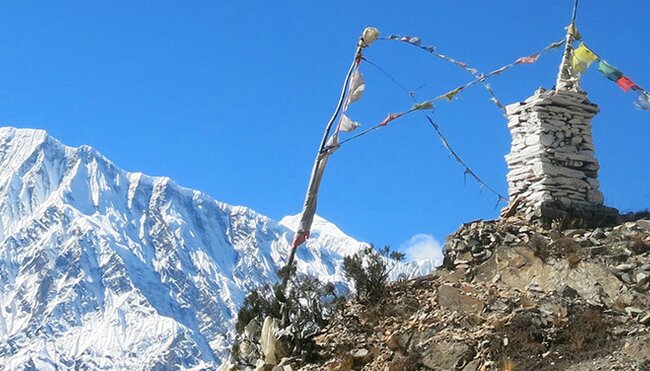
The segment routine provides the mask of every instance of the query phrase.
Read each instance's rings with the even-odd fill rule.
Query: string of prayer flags
[[[625,92],[627,92],[632,89],[633,90],[638,90],[638,86],[630,79],[624,76],[616,80],[616,84]]]
[[[459,61],[455,60],[455,59],[439,53],[436,53],[436,48],[432,46],[423,46],[420,37],[403,36],[395,35],[390,35],[387,39],[389,40],[405,42],[411,44],[424,50],[432,54],[437,57],[447,61],[453,63],[459,67],[464,69],[473,74],[479,73],[477,72],[479,71],[474,68],[469,67],[466,63]]]
[[[635,100],[635,105],[637,109],[642,110],[650,110],[650,94],[646,91],[640,90],[636,101]]]
[[[559,47],[565,44],[565,40],[560,40],[551,44],[539,51],[526,57],[522,57],[511,63],[487,74],[482,74],[475,68],[469,66],[465,63],[437,52],[435,47],[431,46],[425,46],[421,45],[421,41],[419,37],[403,36],[393,34],[381,40],[387,40],[404,42],[424,50],[436,57],[449,62],[463,69],[474,76],[475,80],[468,85],[479,83],[483,84],[490,96],[490,100],[500,109],[505,112],[505,108],[498,99],[493,90],[484,82],[489,77],[500,74],[519,64],[533,64],[538,60],[542,53],[550,51]],[[451,101],[459,91],[452,91],[435,99],[445,98]]]
[[[598,59],[597,55],[590,50],[584,43],[581,43],[578,48],[574,50],[573,55],[572,61],[573,67],[576,71],[583,72],[587,69],[592,62]]]
[[[516,64],[534,64],[539,58],[541,54],[542,53],[535,53],[535,54],[525,57],[521,57],[516,60],[515,63]]]
[[[532,64],[536,62],[543,53],[559,47],[566,42],[562,40],[555,42],[538,52],[526,57],[521,57],[512,63],[486,75],[482,74],[475,68],[469,66],[468,64],[437,52],[435,47],[431,46],[422,46],[420,38],[408,36],[391,35],[383,40],[401,41],[417,47],[426,51],[436,57],[452,63],[458,67],[463,69],[474,76],[479,82],[485,86],[492,102],[505,113],[505,107],[500,103],[493,90],[488,87],[484,82],[488,76],[497,75],[505,71],[518,64]],[[449,92],[454,94],[445,95],[451,101],[457,92]]]
[[[598,69],[606,78],[610,80],[615,82],[618,80],[622,77],[623,77],[623,73],[613,67],[603,60],[599,61]]]
[[[359,123],[351,120],[347,115],[343,114],[341,117],[339,126],[339,130],[343,131],[344,132],[351,132],[357,129],[360,125]]]
[[[616,68],[611,65],[582,43],[574,52],[574,69],[576,66],[576,59],[578,62],[579,66],[586,68],[593,60],[598,60],[598,69],[601,74],[609,80],[614,82],[626,93],[631,90],[638,91],[639,93],[635,103],[636,108],[642,110],[650,110],[650,103],[648,100],[648,92],[642,88]],[[583,70],[576,69],[583,72]]]
[[[340,146],[387,125],[391,121],[416,111],[432,108],[435,102],[445,99],[452,101],[455,96],[468,88],[481,83],[491,95],[491,100],[500,108],[505,111],[505,107],[501,103],[494,94],[489,84],[485,83],[487,79],[506,71],[518,64],[512,61],[511,63],[491,72],[485,74],[479,73],[473,73],[474,79],[448,92],[426,101],[419,103],[416,102],[409,110],[396,114],[390,114],[381,122],[350,137],[340,141],[339,146]],[[366,58],[362,58],[365,62],[373,66],[383,73],[399,87],[407,93],[411,98],[415,99],[414,91],[409,91],[405,88],[384,70]],[[541,54],[564,45],[566,41],[562,40],[553,43],[547,46],[543,49],[530,55]],[[395,35],[391,35],[387,38],[382,38],[382,40],[407,41],[411,39],[410,37],[403,37]],[[431,53],[438,57],[455,63],[457,61],[437,53]],[[438,131],[436,124],[426,113],[424,113],[431,125]],[[418,46],[423,49],[426,47]],[[437,134],[442,137],[441,133]]]

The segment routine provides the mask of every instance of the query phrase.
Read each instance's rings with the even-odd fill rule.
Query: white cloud
[[[436,265],[441,264],[443,259],[442,246],[432,235],[426,234],[416,234],[404,243],[400,245],[400,250],[404,252],[408,260],[422,260],[427,259],[436,261]]]

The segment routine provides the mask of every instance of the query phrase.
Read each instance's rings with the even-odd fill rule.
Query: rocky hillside
[[[283,354],[282,344],[273,344],[274,357],[281,365],[258,363],[258,369],[281,371],[296,370],[462,370],[466,371],[501,370],[650,370],[650,220],[629,221],[612,227],[591,229],[565,229],[555,226],[544,228],[512,218],[506,221],[478,221],[466,224],[446,240],[444,266],[432,275],[392,284],[388,295],[375,306],[351,301],[336,314],[323,333],[316,338],[317,355],[307,362],[298,355]],[[274,338],[266,332],[264,353]]]

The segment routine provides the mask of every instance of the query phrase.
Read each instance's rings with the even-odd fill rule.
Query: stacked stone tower
[[[598,106],[589,101],[585,92],[581,90],[577,74],[572,67],[571,60],[573,36],[568,33],[566,47],[555,88],[551,90],[540,89],[523,102],[512,104],[507,107],[508,125],[512,135],[512,145],[510,153],[505,156],[509,169],[507,176],[510,202],[503,212],[503,216],[517,215],[529,220],[540,220],[544,222],[565,218],[580,218],[591,224],[605,224],[613,222],[618,216],[617,210],[604,206],[603,196],[599,189],[598,174],[599,166],[594,154],[591,129],[591,120],[599,111]]]

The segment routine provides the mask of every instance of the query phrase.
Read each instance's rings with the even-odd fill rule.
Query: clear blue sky
[[[563,37],[572,4],[571,0],[507,1],[311,1],[68,1],[46,2],[5,1],[0,4],[0,125],[43,128],[68,145],[91,144],[123,169],[167,176],[184,186],[199,189],[224,202],[249,206],[276,219],[300,211],[313,159],[324,126],[335,105],[344,74],[350,62],[358,35],[367,24],[378,27],[385,36],[392,33],[416,35],[441,51],[487,72]],[[429,234],[441,241],[464,221],[497,217],[496,198],[469,179],[464,186],[462,169],[449,157],[426,122],[416,114],[339,150],[330,160],[321,191],[319,213],[359,240],[398,246],[415,234]],[[634,94],[626,94],[592,68],[583,79],[583,86],[602,111],[593,122],[596,153],[601,165],[600,179],[607,203],[624,211],[650,208],[650,158],[648,148],[650,113],[633,109]],[[593,1],[583,1],[578,24],[587,44],[639,84],[650,90],[650,32],[650,3],[643,1]],[[508,153],[510,136],[504,119],[479,86],[460,95],[456,102],[439,104],[434,115],[458,152],[489,184],[506,194],[504,155]],[[467,81],[468,74],[407,45],[384,42],[369,47],[365,55],[391,73],[410,89],[426,84],[417,94],[429,98]],[[380,73],[365,64],[366,96],[350,110],[351,116],[368,127],[388,114],[411,106],[408,98]],[[531,66],[522,66],[489,82],[504,104],[527,98],[538,86],[552,87],[561,55],[558,50]]]

